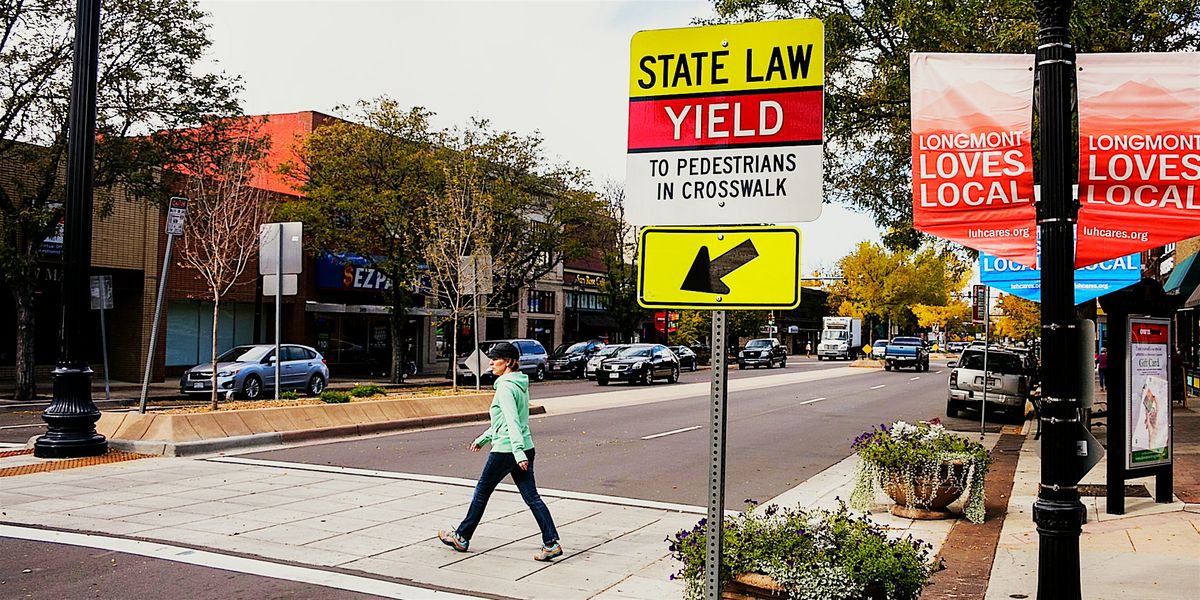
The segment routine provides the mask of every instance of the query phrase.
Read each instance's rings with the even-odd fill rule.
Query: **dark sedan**
[[[626,381],[648,385],[655,379],[665,379],[672,384],[678,381],[680,369],[678,359],[666,346],[650,344],[634,344],[619,352],[615,357],[604,360],[596,373],[598,385],[605,386],[611,381]]]
[[[548,376],[553,377],[561,377],[580,378],[584,377],[587,363],[597,353],[605,347],[604,343],[599,340],[586,341],[572,344],[563,344],[556,348],[548,360]]]
[[[668,348],[678,357],[681,370],[696,371],[698,367],[698,357],[696,353],[687,346],[669,346]]]

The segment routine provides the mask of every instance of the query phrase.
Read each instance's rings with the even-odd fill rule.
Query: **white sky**
[[[460,125],[473,116],[489,118],[496,127],[526,133],[541,132],[550,157],[591,171],[597,185],[607,180],[623,182],[625,175],[630,36],[640,30],[689,26],[693,17],[711,15],[711,3],[697,0],[603,1],[599,0],[434,2],[391,0],[200,0],[201,8],[210,13],[212,56],[222,70],[244,77],[244,108],[249,115],[314,110],[333,114],[333,107],[387,94],[405,105],[421,105],[437,113],[436,126]],[[816,267],[831,266],[859,242],[880,237],[869,216],[826,204],[820,220],[800,225],[803,232],[802,271],[807,277]]]

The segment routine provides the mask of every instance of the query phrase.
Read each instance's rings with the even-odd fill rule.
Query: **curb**
[[[191,456],[317,440],[360,437],[376,433],[420,429],[439,426],[482,421],[490,419],[489,412],[480,412],[405,419],[401,420],[283,432],[264,433],[207,440],[184,442],[108,439],[108,446],[114,449],[135,453],[171,457]],[[530,406],[530,415],[539,415],[547,413],[543,405]]]

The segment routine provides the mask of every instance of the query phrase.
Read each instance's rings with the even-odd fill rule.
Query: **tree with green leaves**
[[[647,311],[638,304],[636,287],[638,248],[636,232],[625,220],[624,204],[625,198],[624,190],[619,184],[609,183],[604,188],[602,194],[605,218],[601,223],[598,231],[602,248],[606,274],[599,287],[604,300],[606,313],[616,322],[620,339],[611,341],[628,341],[624,338],[633,334],[646,319]]]
[[[870,242],[861,242],[856,250],[838,262],[843,278],[830,285],[831,302],[841,315],[864,318],[865,331],[873,333],[875,324],[887,325],[888,336],[895,329],[911,332],[919,324],[912,307],[919,305],[947,306],[970,275],[970,265],[955,253],[947,250],[928,246],[916,252],[902,248],[894,251]]]
[[[825,26],[825,198],[872,214],[877,224],[889,231],[884,240],[887,247],[919,248],[925,237],[912,228],[909,56],[912,52],[1032,53],[1037,44],[1038,25],[1032,0],[964,0],[953,2],[897,2],[893,0],[712,0],[721,22],[759,21],[796,18],[818,18]],[[1071,20],[1072,42],[1077,52],[1166,52],[1195,51],[1200,45],[1200,0],[1181,0],[1113,2],[1109,0],[1075,0]]]
[[[1041,327],[1040,304],[1012,294],[1004,294],[997,300],[997,308],[1002,313],[992,330],[992,337],[1005,337],[1020,341],[1032,340],[1041,336]]]
[[[492,230],[489,248],[495,267],[493,275],[498,288],[492,302],[502,313],[506,335],[516,336],[512,315],[519,292],[551,273],[564,261],[583,256],[592,249],[587,233],[594,230],[603,214],[602,204],[589,189],[587,172],[565,165],[551,165],[545,156],[542,139],[538,134],[524,135],[509,131],[494,131],[486,120],[477,123],[489,136],[489,155],[480,157],[487,161],[488,190],[494,206]]]
[[[239,114],[239,80],[221,73],[205,73],[197,67],[210,44],[207,23],[195,0],[106,0],[101,13],[97,95],[97,142],[94,181],[97,190],[120,188],[127,196],[166,203],[173,180],[162,171],[191,172],[191,160],[206,154],[210,145],[228,143],[221,133],[227,117]],[[0,278],[12,295],[16,309],[16,400],[29,400],[35,396],[34,313],[35,266],[41,259],[41,242],[53,234],[63,213],[64,181],[76,3],[69,0],[0,0],[0,163],[10,175],[0,182]],[[96,212],[102,217],[110,212],[112,195],[97,194]],[[194,135],[195,128],[205,124],[204,135]]]
[[[393,384],[403,379],[405,314],[417,296],[418,267],[423,260],[422,249],[428,229],[423,208],[430,199],[436,197],[444,177],[435,159],[434,134],[428,121],[434,114],[421,107],[404,108],[392,99],[382,97],[338,109],[351,119],[322,125],[298,143],[296,161],[283,165],[282,171],[296,180],[304,197],[281,205],[279,218],[304,222],[310,249],[354,254],[388,279],[392,349],[390,374]]]

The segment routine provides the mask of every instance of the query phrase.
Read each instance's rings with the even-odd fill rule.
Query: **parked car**
[[[946,347],[947,352],[956,354],[961,353],[965,349],[967,345],[965,342],[957,341],[947,342]]]
[[[678,359],[666,346],[653,344],[633,344],[623,349],[614,357],[605,359],[596,374],[598,384],[604,386],[613,380],[650,385],[654,379],[666,379],[671,383],[678,382],[680,369]]]
[[[1031,376],[1026,367],[1025,360],[1016,353],[1007,350],[989,349],[987,353],[987,407],[1000,410],[1014,417],[1023,417],[1025,404],[1031,390]],[[947,364],[952,368],[948,382],[947,416],[958,416],[964,409],[979,409],[984,394],[984,348],[967,348],[958,361],[951,361]]]
[[[579,342],[572,344],[561,344],[552,352],[548,360],[548,376],[553,377],[561,377],[580,378],[584,377],[587,363],[596,353],[605,347],[604,343],[598,339],[584,342]]]
[[[690,345],[687,347],[697,355],[697,363],[700,365],[710,365],[712,352],[710,346],[706,344],[695,343]]]
[[[531,339],[509,339],[505,340],[496,340],[480,341],[478,347],[480,351],[485,354],[495,344],[501,341],[506,341],[517,347],[521,354],[519,361],[519,370],[529,376],[531,380],[540,382],[546,379],[548,372],[548,356],[546,350],[539,341]],[[458,358],[458,382],[462,384],[475,382],[475,378],[467,369],[466,359],[471,353],[462,353]],[[484,371],[480,379],[481,384],[491,383],[497,378],[491,371],[490,364],[485,363]],[[450,378],[451,374],[448,368],[445,377]]]
[[[884,358],[885,363],[884,368],[888,371],[908,366],[918,371],[929,371],[929,350],[923,341],[916,337],[896,337],[889,342],[886,348]]]
[[[883,359],[888,342],[888,339],[878,339],[871,346],[872,348],[870,358],[875,359]]]
[[[622,344],[616,344],[606,346],[594,354],[588,361],[585,366],[584,375],[587,380],[595,380],[597,371],[604,360],[614,357],[620,351],[629,346]]]
[[[738,361],[739,369],[744,369],[750,366],[758,367],[763,366],[771,368],[777,364],[781,367],[786,367],[787,354],[786,350],[778,340],[773,338],[752,339],[742,351],[738,352]]]
[[[697,370],[698,366],[698,357],[696,353],[687,346],[669,346],[668,348],[676,355],[679,360],[681,370],[687,370],[693,372]]]
[[[220,393],[232,393],[244,399],[260,399],[273,390],[275,381],[275,346],[271,344],[236,346],[217,357],[217,388]],[[311,347],[284,343],[280,349],[283,360],[280,364],[280,388],[290,390],[301,390],[310,395],[317,395],[324,391],[330,376],[326,362],[322,355]],[[183,373],[180,382],[180,393],[210,395],[212,388],[212,363],[205,362],[193,367]]]

